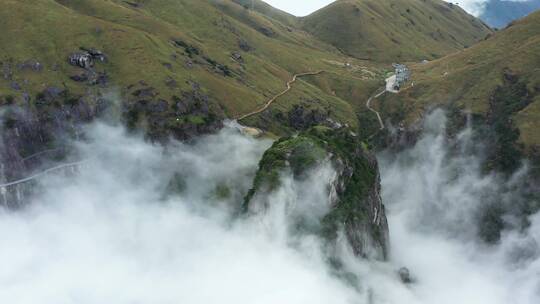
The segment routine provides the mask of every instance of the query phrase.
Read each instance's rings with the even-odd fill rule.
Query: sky
[[[277,8],[281,9],[290,13],[297,16],[304,16],[309,14],[333,2],[333,0],[263,0],[273,6]],[[457,3],[470,13],[474,15],[479,15],[482,9],[482,5],[489,0],[452,0],[451,3]]]
[[[333,0],[265,0],[268,4],[297,16],[304,16],[309,14],[333,2]]]

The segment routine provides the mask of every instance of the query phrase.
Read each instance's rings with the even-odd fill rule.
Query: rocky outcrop
[[[0,185],[9,184],[14,181],[19,181],[46,169],[48,164],[63,160],[67,152],[66,142],[71,138],[79,138],[83,135],[82,125],[91,121],[102,113],[106,106],[104,100],[72,95],[68,92],[59,88],[49,87],[30,100],[23,102],[1,105],[0,120]],[[35,185],[32,181],[0,187],[0,206],[15,208],[24,205],[26,196],[31,193]]]
[[[349,244],[356,256],[384,259],[388,256],[388,241],[389,237],[388,224],[380,194],[380,178],[377,161],[374,157],[348,128],[341,128],[335,129],[318,126],[293,137],[287,137],[276,142],[264,155],[259,165],[259,169],[252,188],[244,200],[243,211],[247,213],[255,212],[270,206],[260,206],[257,198],[261,195],[268,194],[279,188],[281,184],[281,174],[286,171],[290,171],[294,179],[300,180],[305,179],[310,170],[316,167],[325,161],[330,161],[336,172],[335,178],[329,182],[328,189],[330,209],[320,222],[320,226],[317,233],[331,244],[336,242],[340,233],[344,233]]]
[[[305,130],[311,127],[322,124],[328,119],[330,115],[324,112],[319,109],[309,109],[302,105],[294,105],[292,109],[287,113],[288,125],[297,130]]]
[[[15,208],[24,205],[29,194],[35,190],[36,182],[26,179],[47,169],[53,164],[63,164],[70,156],[68,143],[73,139],[84,138],[84,125],[91,122],[106,111],[109,102],[101,97],[101,93],[89,92],[86,96],[76,95],[62,88],[49,86],[34,96],[25,93],[24,98],[9,96],[0,96],[0,206]],[[123,115],[128,126],[144,131],[152,141],[165,142],[172,137],[181,140],[192,139],[200,135],[215,132],[223,127],[223,115],[208,96],[204,94],[197,83],[191,83],[192,89],[167,100],[162,98],[156,89],[142,81],[127,88],[129,96],[126,102],[122,103]],[[24,180],[23,184],[18,182]]]
[[[274,38],[273,37],[277,36],[277,34],[272,28],[266,27],[259,27],[257,30],[264,35],[268,37]]]
[[[106,57],[103,52],[95,49],[89,49],[81,48],[81,52],[75,52],[69,56],[68,61],[71,65],[79,67],[85,69],[90,69],[94,66],[95,62],[106,62]]]
[[[410,284],[414,282],[409,269],[405,267],[403,267],[399,269],[397,273],[402,283],[406,284]]]
[[[149,138],[154,141],[165,142],[172,137],[179,140],[189,140],[195,137],[203,134],[214,133],[223,127],[224,114],[210,99],[208,95],[204,94],[199,84],[194,82],[189,82],[191,90],[181,92],[180,96],[175,95],[170,100],[166,100],[160,97],[158,90],[142,81],[128,87],[129,92],[128,101],[122,105],[123,116],[128,128],[133,129],[139,128],[144,129]]]
[[[35,72],[39,72],[43,70],[43,65],[38,61],[34,59],[30,59],[18,64],[17,67],[19,71],[24,71],[26,70]]]
[[[254,49],[253,48],[245,39],[239,39],[238,41],[238,45],[241,50],[245,52],[249,52]]]
[[[170,41],[172,45],[178,48],[183,49],[183,54],[189,58],[186,62],[186,67],[191,68],[195,65],[199,65],[204,66],[210,70],[214,72],[223,76],[230,77],[234,74],[230,67],[225,64],[220,63],[206,55],[204,53],[202,50],[191,44],[186,43],[186,42],[180,39],[174,39]],[[240,55],[237,52],[236,55]],[[233,56],[234,59],[234,53]]]
[[[106,71],[97,71],[95,68],[95,62],[101,62],[103,63],[107,61],[107,56],[103,52],[93,48],[89,49],[84,48],[80,48],[82,51],[73,53],[68,57],[68,63],[73,66],[83,69],[82,71],[68,77],[75,82],[84,82],[91,86],[97,85],[102,87],[106,87],[108,85],[109,77]]]

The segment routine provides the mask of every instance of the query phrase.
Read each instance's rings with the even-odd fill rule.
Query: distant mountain
[[[540,147],[539,125],[540,117],[540,12],[531,15],[498,32],[494,32],[485,24],[456,5],[439,0],[340,0],[304,18],[298,18],[270,6],[261,1],[230,0],[0,0],[0,110],[13,109],[0,127],[11,131],[3,134],[5,142],[23,142],[25,155],[58,146],[53,134],[79,134],[76,126],[99,117],[107,107],[113,107],[110,112],[121,117],[130,129],[141,130],[152,139],[161,140],[169,138],[188,139],[220,129],[225,118],[240,119],[242,123],[281,136],[308,129],[316,124],[348,125],[365,138],[374,134],[364,126],[379,126],[376,117],[366,108],[366,100],[382,87],[393,62],[406,62],[411,68],[415,87],[404,88],[400,94],[385,94],[378,106],[390,108],[401,121],[414,121],[436,105],[454,105],[480,116],[498,112],[497,122],[513,122],[507,129],[528,147]],[[510,104],[508,109],[494,108],[494,100]],[[303,74],[288,91],[283,91],[297,74]],[[383,109],[384,118],[393,119],[389,112]],[[11,172],[23,172],[14,166]],[[424,58],[432,61],[421,64]]]
[[[439,0],[393,0],[339,0],[320,10],[302,19],[303,29],[322,40],[335,46],[343,52],[352,56],[382,62],[407,61],[417,61],[438,58],[472,45],[485,37],[492,30],[476,18],[470,15],[457,5]]]
[[[412,65],[414,86],[406,88],[398,95],[393,96],[394,100],[384,100],[385,105],[396,110],[396,115],[404,115],[401,111],[403,105],[407,105],[408,120],[412,122],[421,117],[426,109],[442,105],[452,108],[469,111],[472,115],[489,124],[490,129],[500,133],[501,142],[500,147],[513,147],[518,142],[528,149],[540,150],[540,134],[538,130],[540,119],[540,10],[513,23],[505,29],[497,32],[485,40],[465,50],[428,63]]]
[[[485,4],[485,8],[480,18],[490,25],[491,27],[498,28],[503,28],[514,20],[521,18],[540,8],[540,0],[513,1],[495,0],[491,0]]]
[[[260,0],[231,0],[234,2],[242,6],[247,9],[251,9],[267,17],[269,17],[281,22],[288,26],[295,26],[298,20],[297,17],[293,15],[273,7],[265,2]]]
[[[295,84],[295,88],[264,114],[273,119],[274,112],[281,112],[280,121],[266,118],[264,127],[271,130],[273,123],[284,131],[290,123],[289,112],[294,110],[293,124],[315,113],[354,126],[357,121],[352,107],[338,89],[329,89],[327,82],[346,83],[350,86],[362,88],[362,94],[371,94],[365,86],[378,86],[379,76],[370,68],[343,73],[345,63],[350,62],[355,67],[365,65],[348,58],[332,46],[294,27],[297,18],[258,1],[225,0],[83,0],[0,0],[0,107],[6,104],[41,106],[36,112],[55,111],[52,105],[66,105],[66,100],[83,105],[111,90],[122,99],[122,111],[130,126],[145,128],[154,138],[172,134],[180,138],[190,137],[203,132],[225,117],[234,118],[253,111],[266,103],[268,99],[282,91],[293,74],[322,70],[329,72],[315,78],[320,85],[310,85],[303,79]],[[367,81],[363,82],[354,81],[359,77]]]
[[[298,18],[272,7],[261,1],[233,0],[35,0],[31,1],[1,0],[0,5],[0,27],[3,33],[0,37],[0,106],[5,104],[28,105],[38,113],[57,110],[54,106],[72,104],[85,106],[111,91],[123,101],[121,111],[129,126],[145,128],[152,137],[164,137],[172,134],[179,138],[188,138],[215,128],[223,118],[238,118],[259,108],[282,90],[294,74],[323,70],[327,72],[314,77],[304,77],[283,97],[263,114],[250,117],[245,123],[280,134],[287,133],[292,128],[305,127],[328,118],[354,127],[358,125],[356,112],[373,91],[379,87],[390,62],[440,57],[473,44],[491,31],[485,25],[456,6],[437,0],[416,1],[412,0],[377,1],[373,0],[341,1],[306,18]],[[344,38],[335,42],[331,36]]]

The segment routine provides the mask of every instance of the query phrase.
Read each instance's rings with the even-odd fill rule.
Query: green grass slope
[[[429,60],[443,56],[472,45],[486,36],[491,30],[478,19],[468,14],[458,6],[439,0],[340,0],[302,19],[302,25],[304,29],[320,39],[337,47],[345,53],[355,57],[383,62],[412,61]]]
[[[50,87],[61,88],[78,95],[118,93],[124,102],[135,106],[137,102],[156,104],[166,101],[168,110],[153,118],[164,128],[173,128],[180,122],[201,123],[208,117],[200,117],[198,112],[180,115],[175,109],[178,99],[190,99],[185,95],[197,88],[197,93],[207,96],[211,111],[232,118],[256,109],[274,95],[283,90],[286,82],[296,73],[319,70],[329,71],[319,77],[300,80],[293,90],[270,108],[264,120],[259,116],[249,119],[249,123],[280,132],[285,131],[288,127],[275,122],[274,115],[282,115],[299,105],[327,113],[336,120],[356,127],[355,104],[368,96],[380,83],[383,74],[379,69],[357,60],[346,57],[333,47],[294,27],[291,16],[258,3],[255,8],[264,13],[245,8],[240,1],[193,0],[5,0],[0,2],[0,70],[0,103],[25,102],[25,96],[31,96],[29,103],[34,103],[39,93]],[[109,81],[108,88],[74,81],[69,77],[82,72],[80,68],[69,65],[66,58],[82,47],[100,49],[107,55],[107,62],[96,64],[96,71],[107,74]],[[347,84],[342,91],[330,88],[328,84],[334,82]],[[28,68],[28,63],[39,62],[39,69]],[[139,123],[144,125],[144,117],[134,113]],[[346,99],[350,94],[345,91],[355,91],[355,98]],[[351,63],[353,68],[345,68],[345,62]]]
[[[450,104],[483,116],[493,117],[502,110],[519,130],[520,141],[529,147],[540,145],[540,82],[540,12],[536,12],[474,46],[468,49],[429,63],[413,66],[413,75],[414,87],[409,87],[389,101],[398,104],[406,104],[410,111],[409,118],[410,122],[419,117],[424,110],[434,106]]]

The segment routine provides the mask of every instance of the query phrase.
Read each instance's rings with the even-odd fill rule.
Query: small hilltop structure
[[[409,69],[406,65],[402,64],[394,63],[393,66],[395,69],[395,75],[396,77],[393,85],[393,89],[397,91],[399,91],[403,84],[409,80],[411,75],[411,73]]]

